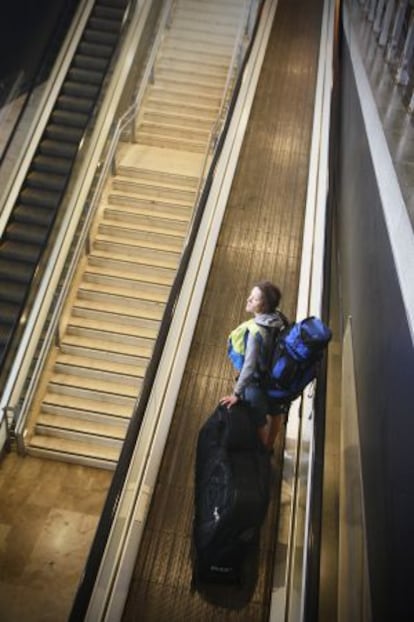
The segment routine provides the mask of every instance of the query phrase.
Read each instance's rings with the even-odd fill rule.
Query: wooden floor
[[[184,620],[268,620],[275,529],[277,520],[280,476],[276,458],[273,467],[272,500],[263,530],[257,565],[257,575],[245,590],[215,592],[202,595],[190,592],[191,570],[190,552],[193,499],[194,452],[199,428],[214,408],[219,398],[231,389],[233,373],[225,355],[226,338],[231,329],[245,317],[245,300],[251,284],[259,278],[268,278],[279,284],[283,292],[282,309],[290,316],[294,316],[298,285],[312,120],[322,1],[283,0],[279,3],[243,147],[183,380],[166,449],[123,618],[127,622],[141,618],[148,622],[180,622]]]
[[[112,472],[29,457],[22,457],[13,452],[4,457],[0,465],[0,621],[5,622],[63,622],[67,619],[78,584],[112,476]]]

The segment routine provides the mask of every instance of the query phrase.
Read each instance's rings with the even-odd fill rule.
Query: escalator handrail
[[[83,33],[86,24],[96,0],[82,0],[79,6],[53,68],[42,95],[20,151],[20,155],[14,166],[8,182],[0,200],[0,205],[4,203],[0,213],[0,240],[3,234],[18,196],[20,192],[41,137],[48,122],[54,106]]]

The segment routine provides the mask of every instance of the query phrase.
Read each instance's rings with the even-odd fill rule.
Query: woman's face
[[[263,301],[263,296],[261,290],[257,287],[253,287],[247,299],[246,311],[250,313],[259,313],[262,311]]]

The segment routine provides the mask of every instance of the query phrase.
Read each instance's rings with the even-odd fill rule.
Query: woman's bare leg
[[[266,445],[269,450],[273,449],[276,439],[281,429],[282,425],[284,421],[284,415],[274,416],[270,417],[270,422],[268,428]]]
[[[268,447],[269,425],[270,427],[269,417],[267,417],[267,421],[266,424],[258,428],[257,427],[257,431],[259,439],[266,448]]]

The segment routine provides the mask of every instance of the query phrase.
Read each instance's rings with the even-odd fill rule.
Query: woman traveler
[[[234,365],[240,372],[231,395],[227,395],[221,398],[220,403],[229,408],[239,400],[243,399],[249,404],[254,421],[258,429],[258,435],[265,447],[272,450],[286,413],[288,412],[289,403],[283,403],[268,396],[264,386],[264,379],[269,360],[270,350],[276,336],[287,324],[287,320],[278,308],[281,298],[281,293],[278,287],[269,281],[260,281],[254,285],[247,299],[246,311],[255,317],[239,325],[231,334],[229,340],[229,355]]]

